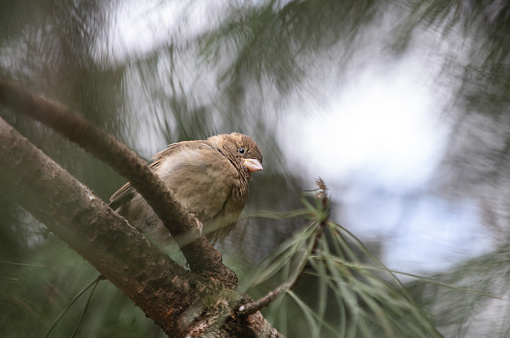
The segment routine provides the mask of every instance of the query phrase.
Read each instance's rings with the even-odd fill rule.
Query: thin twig
[[[268,294],[256,301],[242,305],[239,309],[239,312],[244,315],[248,315],[254,313],[267,306],[281,294],[293,288],[297,281],[297,278],[292,282],[283,284],[274,290],[269,292]]]
[[[254,313],[267,306],[281,294],[290,290],[298,283],[304,273],[306,265],[305,265],[302,270],[293,281],[285,283],[281,285],[258,300],[253,302],[242,305],[239,309],[239,312],[244,315],[248,315]],[[326,212],[325,216],[319,221],[319,232],[315,236],[314,243],[310,253],[314,254],[322,237],[324,227],[326,226],[329,216],[329,198],[327,194],[327,187],[322,179],[318,178],[316,182],[318,189],[315,194],[315,198],[321,203],[322,210]]]

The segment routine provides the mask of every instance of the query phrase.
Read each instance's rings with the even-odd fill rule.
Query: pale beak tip
[[[245,159],[244,161],[244,165],[247,167],[250,172],[261,171],[263,170],[262,164],[256,159]]]

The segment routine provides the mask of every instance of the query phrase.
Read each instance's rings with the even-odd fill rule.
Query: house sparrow
[[[251,137],[238,133],[214,135],[206,140],[186,141],[172,144],[165,150],[154,155],[151,167],[160,177],[173,193],[176,199],[202,222],[205,236],[213,243],[226,237],[235,227],[248,195],[248,186],[252,172],[263,170],[262,163],[262,154],[258,146]],[[142,197],[134,189],[129,182],[110,197],[110,206],[158,245],[166,245],[172,242],[168,230]]]

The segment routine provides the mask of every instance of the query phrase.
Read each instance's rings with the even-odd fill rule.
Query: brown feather
[[[255,159],[261,163],[263,157],[253,138],[236,133],[213,136],[206,140],[186,141],[169,145],[167,149],[154,155],[151,166],[169,187],[179,201],[203,223],[206,236],[213,242],[225,238],[234,228],[248,196],[248,185],[252,175],[244,163],[245,159]],[[112,195],[110,205],[141,231],[147,233],[152,239],[161,244],[166,244],[170,240],[167,230],[151,209],[130,184],[127,183]]]

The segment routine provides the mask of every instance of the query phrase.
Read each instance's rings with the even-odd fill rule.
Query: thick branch
[[[223,288],[219,283],[186,271],[150,243],[147,239],[89,190],[34,146],[0,118],[0,191],[23,207],[43,223],[55,234],[83,257],[133,301],[171,337],[179,337],[187,335],[201,335],[213,328],[218,336],[255,337],[259,336],[280,337],[279,333],[267,323],[260,313],[245,317],[236,316],[231,310],[234,305],[229,302],[223,307],[224,299],[231,299],[234,303],[250,301],[248,297],[231,291],[217,292]],[[228,319],[220,328],[213,325],[218,318]]]
[[[0,118],[0,190],[19,204],[47,226],[54,233],[82,256],[132,300],[151,318],[161,325],[166,332],[178,336],[186,332],[186,326],[182,319],[183,311],[199,297],[195,285],[190,285],[191,275],[150,244],[136,229],[131,226],[88,189],[77,181],[73,177],[31,144]]]
[[[174,238],[189,238],[189,233],[196,229],[196,221],[179,202],[175,200],[172,193],[165,185],[152,171],[142,159],[112,136],[93,126],[76,113],[62,105],[29,91],[17,84],[0,78],[0,102],[18,113],[28,116],[41,122],[62,134],[109,165],[130,181],[133,186],[144,198],[163,222]],[[237,283],[236,274],[221,263],[221,256],[213,248],[204,236],[195,235],[196,239],[181,248],[192,271],[207,273],[233,286]]]

